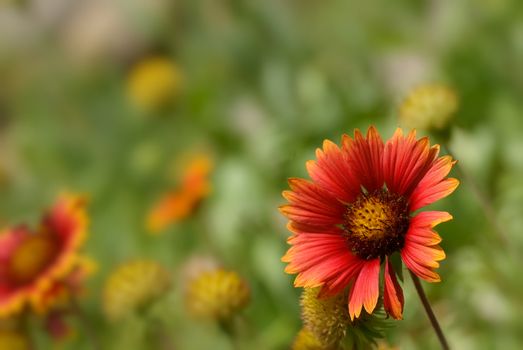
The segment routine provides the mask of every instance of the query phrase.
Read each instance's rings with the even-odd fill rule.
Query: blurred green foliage
[[[137,318],[114,325],[104,320],[99,301],[104,280],[116,264],[138,256],[157,259],[173,271],[175,291],[155,310],[165,323],[177,349],[231,349],[230,340],[216,326],[191,320],[183,309],[181,272],[185,261],[196,254],[211,255],[246,278],[252,289],[252,301],[246,312],[242,349],[287,349],[300,327],[298,295],[279,260],[287,248],[285,222],[277,211],[288,176],[306,177],[305,163],[325,138],[339,140],[341,134],[373,124],[388,138],[397,124],[397,106],[407,91],[416,84],[442,80],[454,86],[462,99],[449,144],[456,157],[489,200],[511,248],[500,244],[466,178],[455,194],[433,206],[451,212],[455,220],[439,227],[447,257],[440,270],[443,282],[425,287],[454,349],[520,349],[523,345],[523,280],[518,279],[523,258],[523,133],[523,4],[518,0],[348,1],[276,0],[112,1],[27,0],[1,2],[0,16],[0,220],[4,225],[37,220],[42,210],[63,190],[85,193],[90,197],[90,235],[86,251],[97,260],[101,269],[89,282],[89,295],[82,301],[106,349],[146,349],[144,321]],[[215,160],[213,191],[192,218],[177,224],[159,237],[146,234],[144,219],[154,201],[173,186],[169,171],[180,156],[200,147],[212,150]],[[183,91],[168,109],[143,112],[134,108],[125,95],[127,78],[134,63],[151,54],[169,56],[183,72]],[[406,349],[438,349],[438,345],[409,280],[405,280],[405,319],[387,332],[388,343]],[[75,338],[55,347],[66,349],[88,349],[90,344],[78,324]],[[51,346],[48,337],[35,329],[40,349]]]

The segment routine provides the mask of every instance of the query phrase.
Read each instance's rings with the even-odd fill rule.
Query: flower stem
[[[71,307],[73,311],[76,315],[82,327],[85,332],[85,334],[91,343],[92,349],[95,350],[102,350],[101,344],[98,337],[96,332],[93,326],[74,296],[71,300]]]
[[[157,349],[164,350],[173,350],[175,347],[172,339],[169,333],[165,324],[164,320],[160,318],[155,316],[149,315],[147,322],[147,333],[152,343],[157,345]]]
[[[419,279],[413,272],[409,271],[415,287],[429,319],[434,330],[435,331],[441,345],[442,349],[446,350],[450,350],[448,343],[438,322],[427,298]]]

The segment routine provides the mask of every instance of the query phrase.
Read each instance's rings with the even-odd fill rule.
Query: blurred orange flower
[[[0,317],[5,317],[21,311],[24,306],[31,305],[36,312],[43,312],[62,294],[57,292],[72,278],[78,273],[78,269],[82,269],[82,258],[77,254],[86,237],[87,216],[85,210],[85,198],[73,196],[62,196],[52,208],[43,216],[39,228],[33,232],[24,226],[10,228],[0,236]]]
[[[195,210],[200,201],[210,193],[211,187],[209,176],[213,166],[212,158],[207,154],[202,153],[192,157],[183,170],[181,180],[179,186],[165,195],[153,206],[148,215],[147,220],[147,227],[149,232],[157,234],[165,229],[169,225],[180,221],[191,215]]]

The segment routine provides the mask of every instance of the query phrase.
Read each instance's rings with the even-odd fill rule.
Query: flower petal
[[[440,236],[436,232],[429,228],[421,228],[416,230],[411,230],[409,235],[408,240],[416,243],[430,246],[439,244],[442,240]]]
[[[447,212],[439,211],[426,211],[418,213],[415,217],[411,218],[410,223],[410,227],[423,228],[433,228],[441,223],[449,221],[453,218],[451,214]]]
[[[432,186],[425,185],[418,190],[411,196],[410,203],[410,210],[413,211],[435,202],[451,194],[457,188],[459,184],[459,180],[452,178],[448,178]]]
[[[427,183],[437,183],[447,176],[452,168],[452,167],[457,161],[453,161],[452,157],[448,155],[437,158],[432,165],[428,172],[425,175],[421,181]]]
[[[440,282],[441,280],[440,276],[430,268],[424,265],[420,264],[416,261],[408,254],[402,249],[401,256],[403,261],[409,270],[410,270],[419,277],[431,283],[436,282]]]
[[[12,228],[0,233],[0,270],[4,268],[8,263],[8,261],[16,248],[31,234],[28,229],[24,226],[20,226],[18,227]]]
[[[354,140],[345,134],[342,139],[342,147],[346,153],[348,161],[356,177],[359,181],[360,186],[363,186],[367,191],[371,192],[382,187],[383,183],[382,164],[384,144],[380,136],[375,127],[371,126],[367,132],[366,138],[364,138],[360,131],[356,128],[354,135]]]
[[[405,237],[405,243],[401,253],[402,259],[407,267],[418,276],[430,282],[436,282],[440,281],[439,275],[432,270],[439,267],[438,261],[445,259],[445,252],[437,245],[441,240],[440,236],[432,230],[433,227],[442,222],[452,219],[452,216],[446,212],[431,211],[433,212],[423,212],[412,218],[409,227]]]
[[[385,277],[384,294],[383,299],[385,311],[391,316],[395,319],[402,320],[402,315],[404,302],[404,298],[402,289],[397,280],[395,272],[391,263],[387,256],[385,263]]]
[[[317,149],[316,153],[317,161],[310,160],[306,164],[308,172],[314,182],[333,194],[337,198],[347,203],[352,201],[357,197],[360,192],[360,184],[349,164],[346,153],[341,150],[338,146],[329,140],[325,140],[323,144],[323,150]]]
[[[409,196],[410,194],[430,168],[436,157],[439,151],[439,146],[430,147],[428,138],[424,137],[416,141],[416,133],[414,129],[404,138],[402,130],[398,128],[391,139],[387,142],[384,149],[383,164],[383,174],[385,182],[389,191],[402,195]]]
[[[27,301],[27,292],[24,290],[14,290],[4,285],[0,285],[0,318],[6,318],[13,315],[18,314],[23,307]]]
[[[18,227],[10,228],[0,234],[0,318],[6,317],[17,313],[24,305],[27,300],[27,294],[25,290],[18,288],[9,283],[9,261],[17,248],[23,243],[25,239],[31,236],[30,231],[24,226],[20,226]]]
[[[326,295],[335,294],[347,286],[360,270],[363,265],[364,261],[351,253],[347,246],[346,239],[340,234],[333,231],[330,233],[313,233],[295,234],[287,240],[292,246],[281,260],[289,263],[285,269],[286,272],[291,274],[298,273],[295,282],[295,287],[314,287],[323,286],[322,295]]]
[[[361,270],[351,290],[349,298],[349,313],[351,320],[360,316],[363,306],[370,315],[376,306],[379,294],[379,283],[380,259],[378,258],[372,260],[366,261]]]
[[[438,261],[444,260],[446,256],[442,248],[438,246],[428,246],[421,244],[419,244],[409,239],[406,239],[403,251],[418,262],[428,267],[435,268],[439,267]]]
[[[449,195],[456,189],[459,184],[459,180],[452,178],[445,179],[452,167],[456,162],[449,156],[443,156],[436,160],[426,174],[421,180],[412,193],[410,200],[410,210],[414,211],[422,207],[430,204]]]
[[[292,191],[284,191],[283,196],[291,203],[280,207],[281,212],[290,219],[299,223],[315,226],[331,226],[343,223],[343,217],[345,210],[345,206],[330,194],[317,185],[306,180],[302,179],[293,178],[288,180]]]

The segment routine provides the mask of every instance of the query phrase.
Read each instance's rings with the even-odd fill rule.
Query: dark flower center
[[[380,189],[369,193],[362,193],[353,203],[349,204],[347,210],[343,227],[346,233],[349,245],[353,253],[364,259],[368,260],[388,255],[403,248],[405,235],[409,226],[409,213],[407,200],[403,197],[389,192],[385,189]]]

